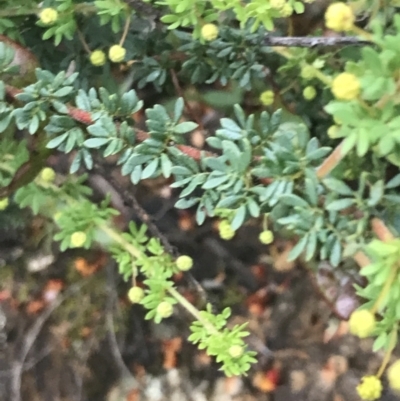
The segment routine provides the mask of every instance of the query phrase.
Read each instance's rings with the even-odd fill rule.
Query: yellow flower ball
[[[78,232],[74,232],[71,236],[71,240],[70,241],[71,247],[77,248],[78,247],[82,247],[85,243],[87,239],[87,234],[81,231],[76,231]]]
[[[316,96],[317,93],[315,88],[312,86],[307,86],[303,91],[303,97],[307,100],[313,100]]]
[[[283,8],[286,2],[285,0],[270,0],[270,4],[271,8],[277,9],[279,10]]]
[[[45,182],[51,183],[52,182],[55,180],[56,174],[54,170],[52,168],[46,167],[47,168],[43,168],[40,174],[40,178]]]
[[[359,79],[355,75],[350,73],[344,72],[335,77],[332,83],[331,90],[335,97],[340,100],[351,100],[357,98],[360,92],[361,88]]]
[[[233,230],[228,220],[224,220],[220,222],[218,228],[221,239],[228,240],[232,239],[235,235],[236,232]]]
[[[101,66],[105,64],[106,60],[106,54],[101,50],[94,50],[90,55],[90,61],[92,65],[97,66]]]
[[[0,211],[4,210],[8,207],[9,203],[9,199],[7,198],[4,198],[0,199]]]
[[[55,23],[57,21],[58,17],[58,12],[56,9],[52,8],[45,8],[40,12],[39,17],[40,21],[44,24],[46,25],[50,25]]]
[[[243,355],[244,350],[242,346],[238,345],[234,345],[229,348],[229,353],[232,358],[238,358]]]
[[[272,243],[274,239],[274,235],[272,231],[270,230],[266,230],[262,232],[261,232],[259,236],[259,239],[261,243],[266,244],[270,244]]]
[[[373,332],[375,328],[376,324],[376,320],[374,314],[367,310],[357,310],[352,313],[349,320],[349,329],[350,333],[361,338],[365,338],[370,336]]]
[[[333,125],[329,127],[327,133],[328,137],[329,137],[333,139],[337,138],[339,136],[337,136],[340,130],[340,126],[339,128],[337,125]]]
[[[129,300],[133,303],[139,303],[144,297],[144,290],[141,288],[137,286],[135,286],[131,288],[130,289],[128,292],[128,296]]]
[[[209,23],[203,26],[201,30],[201,37],[207,41],[212,41],[216,39],[218,37],[219,31],[218,27],[215,24]]]
[[[327,10],[325,14],[325,18],[326,26],[331,29],[335,31],[348,31],[352,29],[354,24],[355,18],[352,10],[350,6],[342,2],[337,2],[330,5]]]
[[[187,271],[191,269],[193,265],[193,260],[190,256],[184,255],[180,256],[176,259],[176,264],[179,270],[183,271]]]
[[[122,62],[125,58],[126,53],[126,49],[121,46],[117,44],[118,45],[113,45],[109,50],[108,56],[111,61],[117,63]]]
[[[262,92],[259,98],[260,102],[265,106],[269,106],[269,105],[273,104],[274,100],[274,92],[270,90],[265,90],[267,91]]]
[[[361,379],[361,383],[356,388],[357,392],[362,400],[369,401],[373,401],[381,397],[382,389],[382,384],[379,378],[375,376],[365,376]]]
[[[398,360],[392,364],[389,368],[387,372],[387,376],[390,388],[396,392],[400,392],[400,360]]]
[[[313,66],[309,65],[306,65],[302,67],[300,74],[303,79],[309,80],[315,77],[315,70]]]
[[[173,312],[173,306],[169,303],[165,301],[159,304],[157,308],[157,313],[160,317],[165,318],[167,318],[171,316]]]
[[[285,3],[283,7],[281,8],[280,13],[283,18],[291,16],[293,12],[293,8],[289,3]]]

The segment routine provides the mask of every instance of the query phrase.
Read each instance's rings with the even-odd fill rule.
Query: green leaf
[[[160,159],[156,158],[150,162],[143,170],[142,174],[141,175],[141,179],[146,179],[152,177],[153,175],[156,171],[159,165],[159,160]]]
[[[236,211],[234,218],[232,220],[231,225],[232,229],[236,231],[236,230],[240,228],[243,223],[245,219],[246,213],[246,209],[245,205],[241,205]]]
[[[46,147],[50,149],[54,149],[61,145],[67,138],[68,137],[68,133],[65,133],[61,135],[55,138],[54,138],[47,143]]]
[[[212,189],[217,187],[228,180],[229,178],[229,176],[227,174],[217,175],[213,172],[214,173],[211,173],[207,180],[202,186],[203,189]]]
[[[376,206],[381,200],[383,196],[384,192],[384,184],[383,180],[379,180],[371,187],[370,191],[370,195],[367,204],[370,206]]]
[[[396,187],[400,186],[400,174],[398,174],[395,176],[386,183],[385,187],[388,189],[396,188]]]
[[[372,351],[375,352],[385,347],[386,343],[388,340],[388,334],[385,332],[381,332],[375,340],[373,344]]]
[[[194,129],[198,127],[198,124],[197,124],[193,122],[182,122],[174,127],[173,129],[174,133],[179,134],[184,134],[194,130]]]
[[[300,255],[305,249],[306,248],[309,237],[309,235],[307,234],[300,239],[300,240],[290,252],[288,256],[288,261],[292,261],[298,258]]]
[[[309,236],[306,248],[306,252],[305,259],[307,261],[311,260],[315,253],[317,244],[317,233],[314,231],[313,231],[309,233]]]
[[[280,197],[280,200],[287,205],[296,207],[309,208],[310,206],[307,202],[298,196],[293,194],[285,194]]]
[[[256,201],[251,197],[248,197],[247,200],[247,207],[249,212],[251,216],[255,218],[259,217],[260,213],[260,208]]]
[[[353,192],[350,187],[347,186],[344,182],[334,178],[327,178],[322,181],[325,186],[333,192],[337,193],[341,195],[351,195],[354,193]]]
[[[354,204],[355,203],[355,199],[351,198],[344,198],[342,199],[334,200],[326,206],[326,210],[335,211],[339,211],[344,209]]]
[[[161,156],[161,167],[162,173],[165,178],[169,178],[171,174],[172,167],[173,165],[171,161],[165,153],[162,153]]]
[[[175,101],[174,112],[174,118],[173,122],[176,124],[177,124],[182,115],[184,108],[184,99],[181,97],[177,99],[176,103]],[[174,15],[173,17],[175,17]],[[162,18],[161,19],[162,21]]]
[[[332,248],[330,252],[329,258],[330,262],[334,267],[338,266],[341,259],[341,253],[342,249],[341,244],[338,238],[336,238],[333,244]]]
[[[110,139],[108,138],[92,138],[88,139],[84,142],[84,146],[88,147],[89,148],[99,148],[109,142]]]

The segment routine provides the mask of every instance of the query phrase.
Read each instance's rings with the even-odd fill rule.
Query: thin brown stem
[[[76,29],[78,37],[85,51],[90,55],[91,53],[91,51],[80,29],[78,28]]]
[[[129,15],[126,20],[125,23],[123,33],[119,43],[120,47],[121,45],[122,47],[126,39],[127,35],[129,31],[129,28],[131,20],[131,15]]]

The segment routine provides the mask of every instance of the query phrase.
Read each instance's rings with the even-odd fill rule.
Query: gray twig
[[[20,391],[22,374],[24,370],[24,365],[29,352],[37,338],[45,323],[53,312],[59,307],[61,303],[65,300],[72,294],[80,290],[89,281],[82,281],[69,287],[62,296],[58,296],[36,320],[25,336],[19,351],[19,356],[13,364],[10,384],[11,400],[16,401],[21,401],[21,396]]]
[[[370,45],[373,43],[362,39],[360,39],[357,37],[344,36],[334,37],[281,37],[267,36],[265,39],[265,44],[268,46],[297,47],[315,47],[319,46],[326,47],[333,46],[354,45],[358,46],[365,45]]]

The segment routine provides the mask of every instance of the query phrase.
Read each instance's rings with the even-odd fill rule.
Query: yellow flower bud
[[[329,127],[327,133],[328,137],[329,137],[333,139],[337,138],[339,136],[337,136],[340,130],[340,126],[339,128],[337,125],[333,125]]]
[[[8,207],[9,203],[9,199],[7,198],[4,198],[0,199],[0,211],[4,210]]]
[[[270,0],[270,4],[271,8],[279,10],[283,8],[286,2],[285,0]]]
[[[273,104],[274,100],[274,92],[270,90],[265,90],[267,91],[262,92],[259,98],[260,102],[265,106],[269,106],[269,105]]]
[[[349,320],[349,327],[350,333],[359,337],[360,338],[365,338],[370,336],[373,332],[375,328],[376,324],[376,320],[374,315],[370,311],[366,310],[357,310],[352,313]]]
[[[143,289],[137,286],[135,286],[129,289],[128,296],[129,300],[133,303],[138,303],[142,300],[144,296],[144,292]]]
[[[335,97],[340,100],[351,100],[357,98],[360,92],[361,87],[360,86],[360,82],[355,75],[350,73],[344,72],[335,77],[332,83],[331,90]]]
[[[39,17],[40,21],[44,24],[46,25],[50,25],[55,23],[57,21],[58,17],[58,12],[56,9],[52,8],[45,8],[40,12]]]
[[[229,348],[229,353],[232,358],[238,358],[243,355],[244,349],[243,351],[243,347],[239,345],[234,345]]]
[[[382,389],[382,384],[379,378],[375,376],[365,376],[361,379],[361,383],[356,388],[357,392],[362,400],[369,401],[373,401],[381,397]]]
[[[92,65],[96,66],[100,66],[104,65],[106,61],[106,57],[105,53],[101,50],[94,50],[90,55],[90,61]]]
[[[117,63],[122,62],[125,58],[126,53],[126,49],[121,46],[117,44],[118,45],[113,45],[109,50],[108,56],[111,61]]]
[[[309,80],[315,77],[315,69],[310,65],[306,65],[302,67],[300,74],[303,79]]]
[[[218,228],[220,237],[225,240],[229,240],[233,238],[235,236],[235,232],[232,228],[229,222],[230,221],[224,220],[220,222]]]
[[[283,18],[291,16],[293,12],[293,8],[289,3],[285,3],[283,7],[281,8],[280,13]]]
[[[400,360],[398,360],[392,364],[389,368],[387,372],[387,376],[390,388],[396,392],[400,392]]]
[[[45,182],[51,183],[52,182],[53,182],[56,176],[56,174],[54,170],[52,168],[46,167],[47,168],[43,168],[40,174],[40,178]]]
[[[312,86],[307,86],[303,91],[303,97],[307,100],[313,100],[316,96],[317,93],[315,88]]]
[[[84,232],[80,231],[76,231],[78,232],[74,232],[71,236],[70,244],[72,248],[82,247],[85,243],[87,239],[87,235]]]
[[[272,243],[274,239],[274,235],[272,231],[270,230],[266,230],[262,232],[261,232],[259,236],[259,239],[261,243],[266,244],[270,244]]]
[[[337,2],[330,5],[327,10],[325,16],[326,26],[331,29],[335,31],[348,31],[352,29],[354,24],[355,18],[352,10],[350,6],[342,2]]]
[[[179,256],[176,261],[176,264],[179,270],[183,271],[187,271],[191,269],[193,265],[193,260],[190,256],[184,255],[180,256]]]
[[[167,318],[171,316],[173,312],[173,306],[169,303],[165,301],[159,304],[157,308],[157,313],[160,317],[165,318]]]
[[[203,26],[201,30],[201,36],[207,41],[212,41],[216,39],[218,37],[219,31],[218,27],[215,24],[209,23]]]

